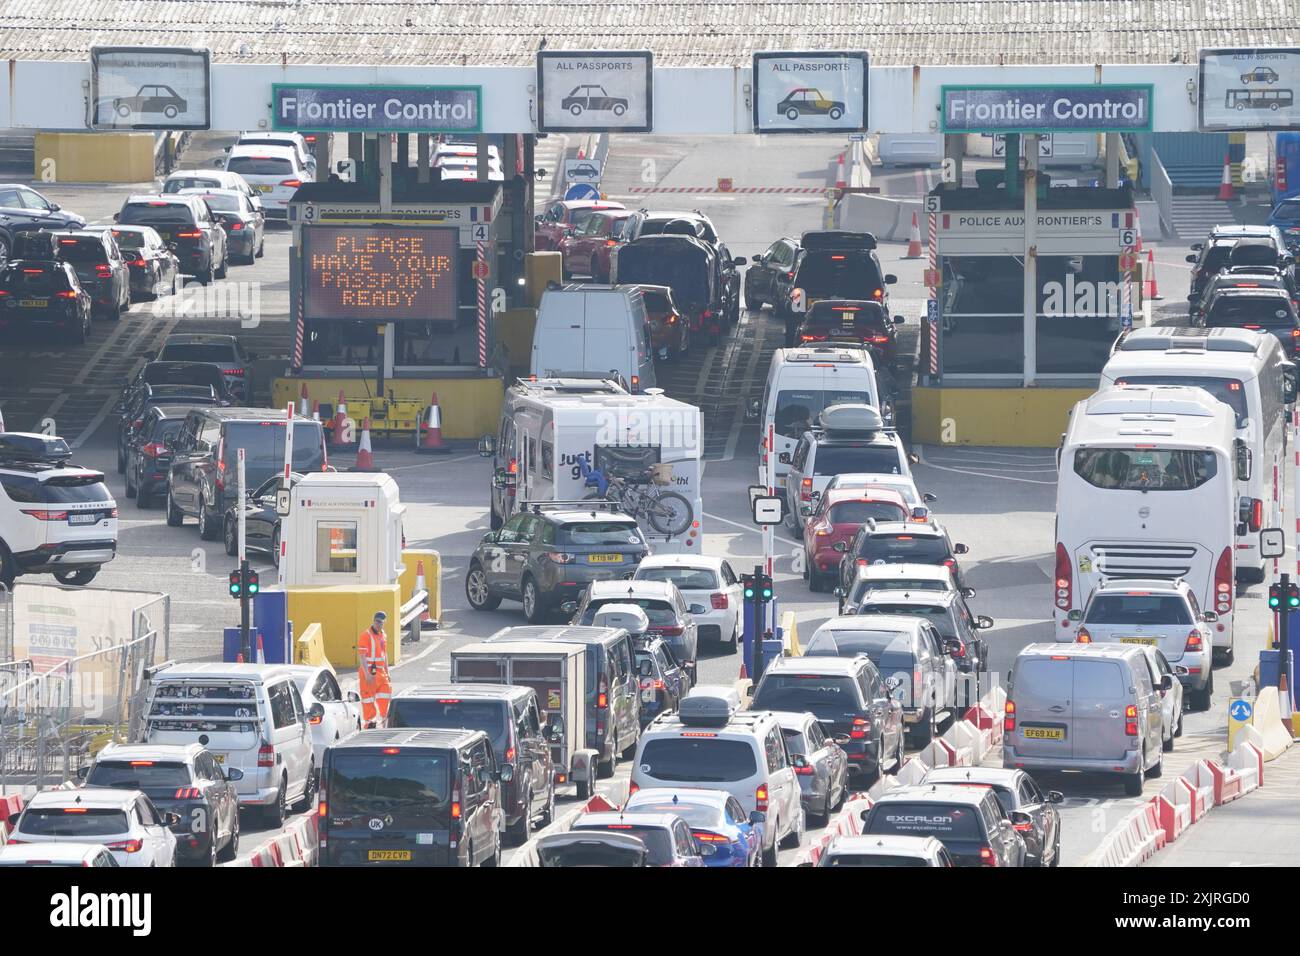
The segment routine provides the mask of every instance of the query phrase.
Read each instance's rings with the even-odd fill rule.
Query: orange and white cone
[[[257,640],[256,663],[261,664],[266,664],[262,635],[258,633]]]
[[[331,447],[340,448],[350,446],[350,442],[346,441],[346,434],[347,408],[344,393],[340,390],[332,427],[330,442]]]
[[[370,419],[363,419],[360,441],[355,465],[348,471],[359,472],[375,472],[379,470],[375,465],[371,443],[370,428]]]
[[[922,258],[923,254],[922,244],[919,225],[919,221],[917,213],[913,212],[907,252],[903,258],[908,259],[918,259]]]
[[[421,424],[417,437],[417,452],[426,453],[444,453],[452,450],[444,443],[441,433],[441,413],[436,392],[431,395],[431,402],[427,410],[425,421]]]
[[[1158,290],[1153,252],[1153,250],[1147,250],[1147,259],[1146,268],[1144,276],[1144,286],[1143,295],[1145,299],[1154,300],[1163,299]]]
[[[311,411],[311,415],[312,419],[319,422],[320,420],[319,400],[313,400]]]
[[[1234,197],[1234,190],[1232,181],[1230,156],[1225,154],[1222,176],[1217,199],[1224,201],[1232,200]]]
[[[835,188],[840,189],[845,189],[847,185],[845,170],[845,153],[841,152],[838,157],[838,161]]]
[[[237,652],[236,663],[241,664],[245,663],[242,651]]]
[[[304,382],[301,387],[299,405],[299,412],[303,417],[307,417],[310,406],[310,399],[306,383]]]
[[[420,559],[417,563],[416,583],[415,587],[417,591],[428,591],[425,576],[424,562]],[[432,620],[429,608],[429,603],[426,598],[425,608],[420,617],[420,625],[422,628],[434,626],[435,622]]]

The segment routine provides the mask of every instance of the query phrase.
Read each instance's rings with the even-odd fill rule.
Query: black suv
[[[118,319],[130,306],[130,273],[129,268],[110,232],[70,231],[52,233],[56,258],[72,265],[82,287],[91,296],[92,307],[108,318]]]
[[[21,257],[21,253],[15,251],[16,237],[22,232],[35,230],[82,229],[86,224],[86,220],[78,214],[61,209],[57,203],[53,203],[31,188],[22,184],[0,184],[0,264],[13,255]]]
[[[766,251],[753,259],[744,276],[744,294],[746,307],[751,310],[759,310],[766,304],[775,308],[788,298],[794,274],[795,261],[800,248],[798,239],[783,237],[770,245]]]
[[[1199,324],[1208,328],[1231,327],[1252,329],[1269,332],[1279,339],[1288,358],[1295,359],[1300,355],[1300,317],[1290,295],[1285,289],[1271,288],[1249,288],[1235,287],[1218,289],[1203,301],[1199,314]]]
[[[951,569],[958,590],[966,587],[957,556],[969,553],[966,544],[952,542],[946,528],[934,522],[879,522],[869,519],[846,546],[837,545],[835,549],[845,551],[840,563],[838,586],[848,593],[853,584],[857,567],[878,563],[889,564],[941,564]]]
[[[1282,269],[1273,266],[1257,265],[1238,265],[1228,267],[1212,277],[1205,287],[1201,301],[1206,302],[1218,291],[1225,288],[1262,289],[1279,289],[1286,292],[1294,304],[1300,303],[1300,292],[1297,288],[1295,265]],[[1201,325],[1205,313],[1197,306],[1192,309],[1192,325]]]
[[[1204,243],[1197,243],[1191,246],[1192,253],[1186,256],[1186,261],[1193,264],[1189,293],[1189,314],[1194,316],[1203,296],[1205,287],[1213,277],[1230,264],[1234,248],[1240,240],[1266,240],[1272,244],[1277,255],[1277,265],[1284,266],[1289,259],[1285,239],[1279,229],[1273,226],[1222,226],[1214,228]]]
[[[991,788],[937,784],[907,787],[884,794],[868,809],[861,813],[863,837],[875,835],[934,837],[944,844],[957,866],[1021,867],[1025,865],[1026,847]]]
[[[283,410],[264,408],[211,408],[193,408],[171,446],[174,456],[167,478],[167,525],[180,527],[186,517],[197,517],[200,535],[205,540],[214,540],[221,534],[226,507],[238,497],[237,485],[238,449],[245,449],[245,488],[255,489],[283,468],[286,422]],[[292,469],[299,472],[320,471],[327,465],[323,431],[320,422],[298,416],[294,424]]]
[[[200,196],[170,194],[166,195],[138,195],[129,197],[119,213],[114,215],[114,221],[123,225],[143,225],[153,227],[164,242],[173,245],[183,273],[196,277],[200,284],[208,284],[215,278],[225,279],[227,273],[228,247],[226,232],[206,202]]]
[[[118,444],[117,471],[122,474],[125,469],[127,448],[134,432],[141,423],[144,410],[158,402],[223,405],[233,404],[233,400],[220,368],[211,363],[183,362],[149,362],[124,390],[116,409],[118,416]]]
[[[7,261],[0,269],[0,332],[11,333],[47,326],[57,330],[72,344],[84,344],[90,335],[91,323],[91,299],[81,286],[73,267],[64,261],[19,259]]]
[[[510,779],[503,782],[502,795],[508,835],[516,846],[528,841],[536,823],[546,827],[554,818],[555,798],[554,768],[550,743],[543,726],[535,690],[531,687],[449,683],[417,686],[403,690],[392,698],[388,719],[388,728],[465,728],[487,732],[499,761],[514,768]]]
[[[635,519],[602,502],[593,502],[589,510],[576,510],[573,505],[534,505],[509,519],[499,530],[486,533],[471,556],[465,583],[466,596],[473,610],[494,610],[504,598],[521,601],[527,621],[540,624],[550,611],[567,602],[576,600],[590,582],[630,576],[649,549]]]
[[[846,299],[878,302],[888,313],[888,297],[885,286],[898,282],[896,276],[884,273],[876,252],[876,239],[871,233],[830,230],[804,233],[790,285],[791,292],[779,306],[786,325],[786,347],[794,346],[797,327],[805,314],[820,299]]]
[[[366,729],[328,747],[323,760],[318,811],[320,866],[404,865],[418,867],[498,866],[501,858],[501,840],[496,821],[501,810],[501,783],[511,781],[512,768],[498,765],[489,736],[481,730]]]
[[[828,736],[844,735],[849,739],[841,744],[846,753],[850,772],[874,778],[888,766],[896,772],[904,763],[904,735],[901,703],[893,699],[875,664],[866,655],[852,657],[819,656],[775,659],[763,673],[753,696],[751,709],[815,714]]]
[[[146,509],[159,494],[165,493],[172,455],[169,443],[178,435],[192,406],[188,404],[160,404],[149,405],[142,411],[139,426],[133,430],[127,444],[126,467],[126,497],[135,497],[138,509]]]
[[[812,345],[818,343],[856,343],[868,348],[877,367],[897,365],[897,341],[896,326],[904,323],[904,316],[889,317],[880,302],[874,301],[839,299],[824,299],[815,303],[799,325],[796,336],[798,345]]]

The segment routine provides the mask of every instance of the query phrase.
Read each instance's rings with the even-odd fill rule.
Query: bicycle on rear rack
[[[693,508],[689,500],[678,492],[662,489],[654,483],[652,473],[648,471],[632,476],[607,476],[602,470],[591,467],[584,459],[580,459],[578,465],[586,487],[594,489],[584,496],[584,500],[602,499],[616,503],[625,512],[640,521],[643,517],[656,532],[672,537],[684,534],[694,518]]]

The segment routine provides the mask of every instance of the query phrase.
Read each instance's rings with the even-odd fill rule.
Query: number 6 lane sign
[[[1136,229],[1128,228],[1126,229],[1121,229],[1119,233],[1119,242],[1121,249],[1131,249],[1136,245],[1137,237]]]

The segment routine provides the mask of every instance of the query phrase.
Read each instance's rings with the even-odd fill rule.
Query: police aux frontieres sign
[[[1088,132],[1125,132],[1148,131],[1152,128],[1151,112],[1153,87],[1147,85],[1012,86],[944,86],[941,91],[942,131],[946,133],[978,132],[989,133],[1047,133],[1059,131]]]

